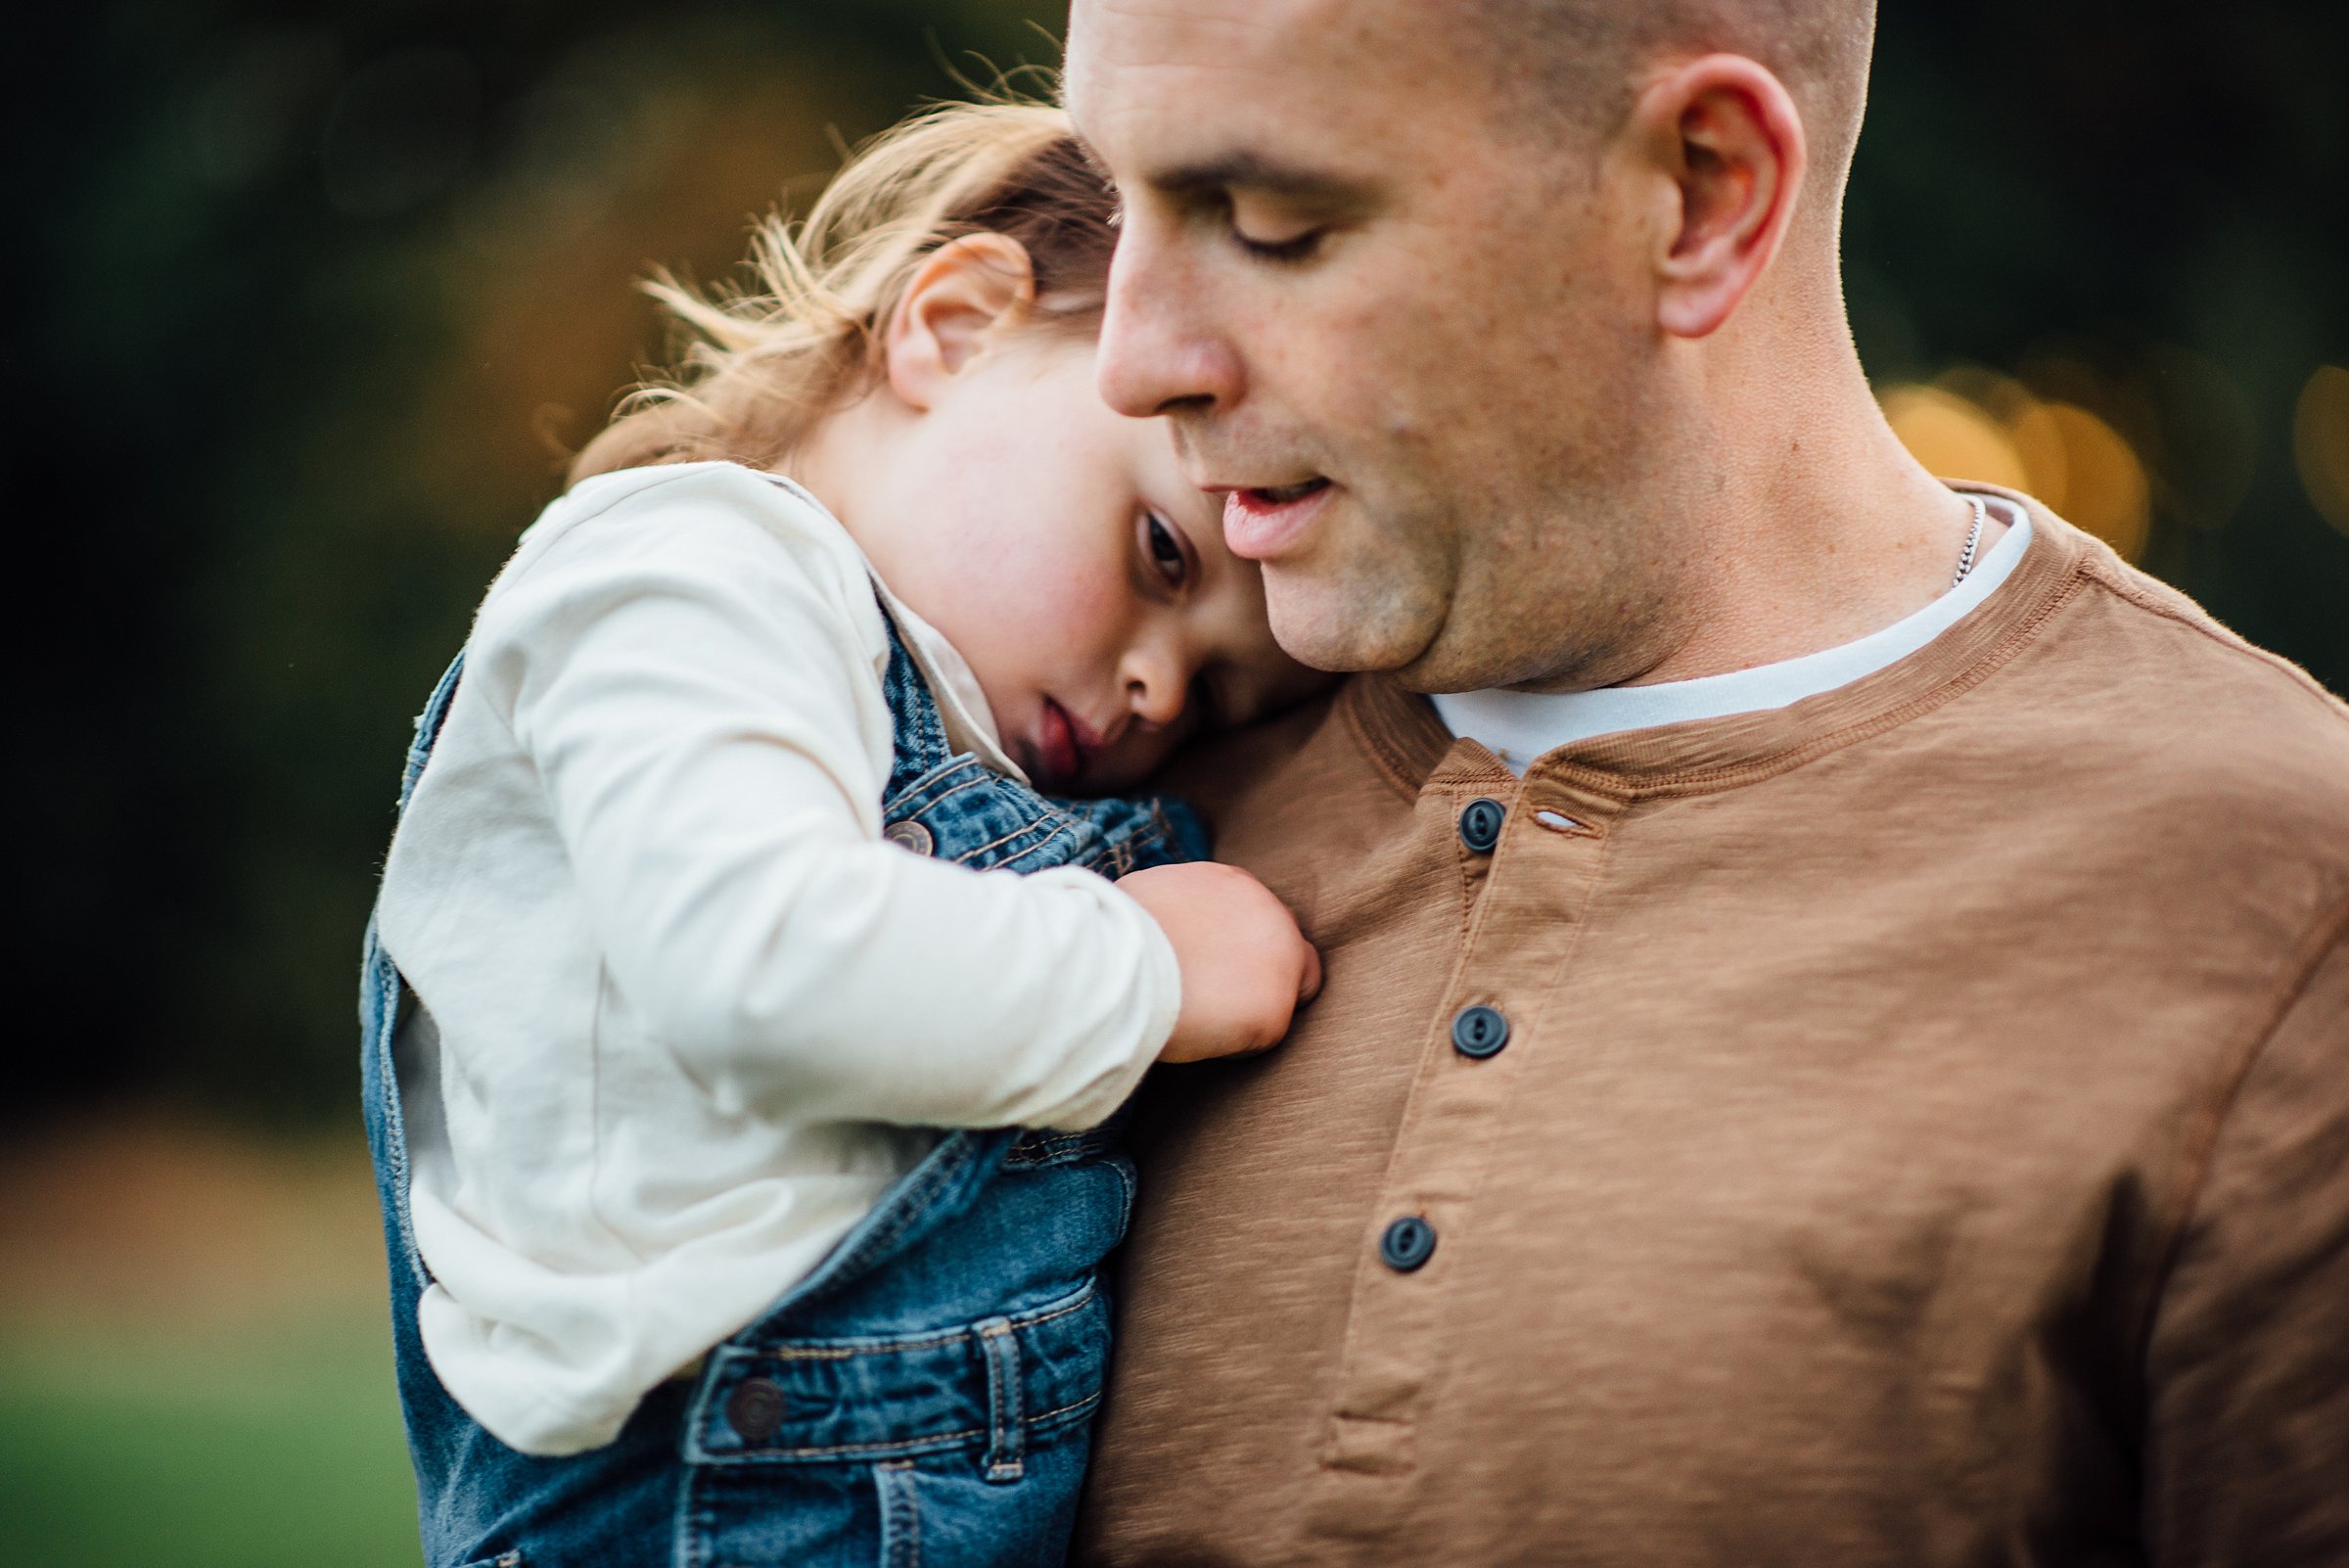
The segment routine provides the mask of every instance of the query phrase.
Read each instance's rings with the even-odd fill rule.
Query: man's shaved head
[[[1777,75],[1802,111],[1816,198],[1840,191],[1856,142],[1865,105],[1876,12],[1875,0],[1473,0],[1460,24],[1463,42],[1485,51],[1504,89],[1497,103],[1530,134],[1561,123],[1599,134],[1613,130],[1629,112],[1643,74],[1654,64],[1717,53],[1746,56]]]
[[[1874,0],[1072,0],[1066,98],[1078,127],[1119,187],[1123,217],[1099,352],[1103,392],[1121,413],[1170,416],[1192,483],[1226,494],[1226,543],[1263,566],[1274,632],[1316,669],[1385,671],[1415,691],[1523,685],[1568,689],[1741,668],[1757,658],[1756,603],[1782,607],[1815,590],[1793,539],[1819,540],[1825,519],[1880,520],[1848,494],[1851,475],[1868,476],[1886,538],[1963,531],[1964,506],[1905,456],[1874,404],[1846,322],[1836,243],[1842,190],[1865,99]],[[1910,612],[1911,577],[1892,572],[1879,604],[1826,599],[1779,624],[1872,629]]]

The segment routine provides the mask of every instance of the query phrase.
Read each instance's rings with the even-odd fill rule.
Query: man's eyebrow
[[[1281,162],[1250,152],[1234,152],[1201,162],[1183,165],[1148,176],[1150,185],[1173,196],[1187,198],[1212,196],[1236,190],[1298,201],[1338,202],[1359,201],[1367,194],[1359,183],[1338,175]]]

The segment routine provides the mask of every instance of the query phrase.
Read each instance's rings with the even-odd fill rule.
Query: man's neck
[[[1521,774],[1543,753],[1593,737],[1777,709],[1852,684],[1916,655],[1990,600],[2020,565],[2033,537],[2028,514],[2003,498],[1979,497],[1984,503],[1986,534],[1995,516],[2004,533],[1995,548],[1980,550],[1964,579],[1918,611],[1873,633],[1818,653],[1706,677],[1551,693],[1494,690],[1434,696],[1437,711],[1453,734],[1482,741],[1506,766]]]
[[[1756,453],[1722,470],[1723,489],[1707,504],[1708,530],[1665,635],[1645,667],[1610,684],[1636,685],[1700,678],[1799,658],[1864,638],[1920,610],[1950,588],[1974,520],[1973,506],[1918,466],[1881,418],[1855,362],[1836,399],[1786,401],[1815,411],[1822,401],[1843,406],[1841,417],[1776,421]],[[1994,546],[2005,524],[1993,517],[1977,541],[1977,554]],[[1531,684],[1527,689],[1566,689],[1567,683]]]

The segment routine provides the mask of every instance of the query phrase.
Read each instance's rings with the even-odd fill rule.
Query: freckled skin
[[[1499,115],[1489,56],[1460,43],[1452,9],[1399,0],[1075,0],[1065,92],[1078,126],[1118,182],[1126,206],[1102,347],[1102,392],[1126,413],[1168,412],[1188,472],[1197,482],[1272,487],[1326,476],[1333,487],[1295,548],[1266,560],[1268,612],[1283,646],[1321,669],[1380,669],[1424,692],[1521,684],[1562,689],[1704,674],[1814,651],[1883,626],[1930,599],[1967,525],[1966,508],[1910,461],[1878,415],[1843,321],[1832,211],[1797,227],[1725,324],[1692,338],[1674,332],[1659,267],[1683,218],[1678,138],[1530,131]],[[1314,173],[1347,191],[1336,205],[1231,189],[1228,207],[1171,194],[1160,176],[1237,154]],[[1302,261],[1251,257],[1232,236],[1283,237],[1309,228],[1323,237]]]

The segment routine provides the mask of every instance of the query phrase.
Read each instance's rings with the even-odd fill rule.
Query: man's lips
[[[1300,542],[1331,493],[1330,481],[1316,477],[1301,483],[1274,487],[1234,487],[1225,492],[1223,526],[1225,541],[1232,553],[1244,559],[1265,561],[1288,552]]]
[[[1050,697],[1041,700],[1036,746],[1037,782],[1045,788],[1066,788],[1080,781],[1091,753],[1099,748],[1099,739],[1082,721],[1076,718]]]

